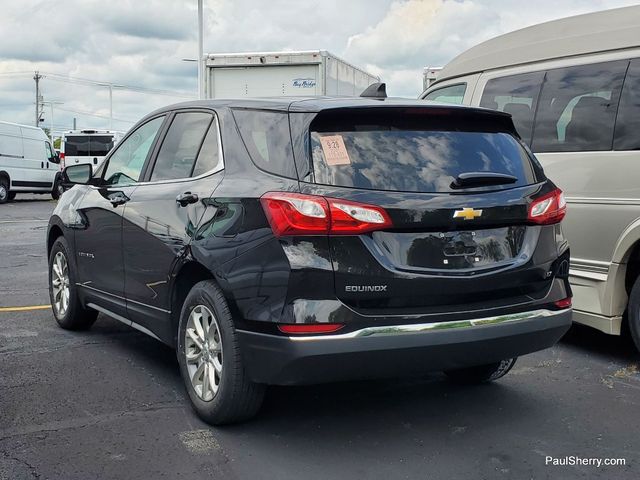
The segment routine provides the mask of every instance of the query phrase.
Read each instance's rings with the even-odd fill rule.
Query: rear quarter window
[[[291,137],[288,114],[286,113],[257,110],[234,110],[233,114],[240,134],[250,156],[255,165],[262,170],[277,175],[289,178],[297,179],[297,175],[295,165],[291,143]]]
[[[400,112],[357,115],[350,120],[343,114],[338,121],[335,116],[324,118],[320,115],[310,126],[312,166],[316,183],[336,186],[393,191],[418,192],[441,192],[460,191],[451,188],[451,183],[462,172],[493,172],[514,175],[518,182],[505,186],[479,187],[497,189],[526,185],[537,182],[531,158],[524,145],[509,132],[489,128],[490,121],[442,120],[435,116],[430,119],[428,110],[424,115],[414,115],[410,118]]]

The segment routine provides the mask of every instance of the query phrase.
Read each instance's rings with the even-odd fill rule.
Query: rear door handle
[[[114,207],[127,203],[130,199],[122,192],[114,192],[110,194],[107,197],[109,201]]]
[[[176,201],[181,207],[185,207],[190,204],[192,204],[198,202],[199,198],[197,194],[189,192],[185,192],[181,194],[180,194],[176,197]]]

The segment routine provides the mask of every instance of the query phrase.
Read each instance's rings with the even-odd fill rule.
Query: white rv
[[[40,193],[51,194],[54,199],[58,198],[61,192],[59,158],[55,153],[48,138],[42,129],[35,127],[5,122],[0,122],[0,205],[14,199],[17,193]]]
[[[567,215],[562,225],[571,246],[571,264],[569,275],[573,290],[573,320],[610,334],[619,335],[625,317],[636,345],[640,350],[640,185],[637,180],[640,170],[640,5],[569,17],[536,25],[488,40],[459,55],[442,69],[436,81],[420,96],[424,99],[496,109],[510,113],[522,140],[531,147],[548,175],[566,194]]]

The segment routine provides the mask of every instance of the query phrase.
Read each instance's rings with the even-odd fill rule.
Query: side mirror
[[[63,184],[73,185],[76,184],[87,184],[90,182],[92,175],[92,168],[90,164],[82,164],[76,165],[69,166],[64,169],[62,174],[63,178]]]
[[[60,164],[60,158],[58,154],[55,155],[55,156],[49,159],[49,162],[52,163],[56,164]]]

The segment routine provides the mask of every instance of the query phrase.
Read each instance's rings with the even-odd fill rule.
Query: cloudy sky
[[[0,120],[32,124],[35,116],[33,70],[39,70],[44,76],[40,83],[44,101],[54,101],[53,131],[71,128],[73,116],[78,119],[78,127],[107,128],[109,112],[108,88],[95,83],[108,82],[144,89],[113,89],[114,129],[126,130],[140,117],[157,107],[179,101],[196,92],[196,65],[180,59],[197,57],[197,0],[39,0],[0,0]],[[205,0],[205,52],[230,52],[326,49],[382,77],[391,95],[415,97],[420,93],[423,66],[444,65],[457,54],[476,44],[499,34],[551,19],[638,3],[623,0],[353,0]],[[49,127],[52,112],[47,105],[44,125]]]

